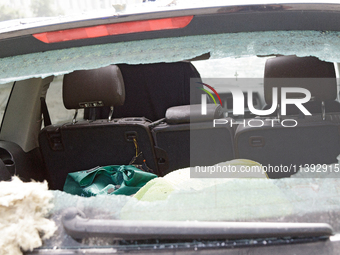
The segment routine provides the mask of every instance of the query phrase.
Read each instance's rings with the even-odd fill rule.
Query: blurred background
[[[126,5],[136,5],[140,4],[144,2],[150,2],[147,0],[1,0],[0,5],[0,21],[25,18],[42,17],[62,16],[66,16],[80,14],[88,12],[93,12],[105,10],[121,11],[125,9]]]

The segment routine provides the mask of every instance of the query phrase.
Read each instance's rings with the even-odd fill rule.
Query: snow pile
[[[47,182],[41,183],[33,182],[23,183],[18,177],[13,177],[12,181],[6,182],[4,181],[0,182],[0,255],[4,254],[8,255],[15,254],[22,254],[22,251],[32,251],[33,249],[42,245],[42,239],[46,239],[51,237],[55,231],[56,227],[54,222],[45,218],[46,215],[53,206],[51,202],[53,195],[48,191]]]

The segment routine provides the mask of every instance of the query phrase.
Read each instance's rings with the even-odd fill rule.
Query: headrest
[[[274,87],[278,88],[279,102],[281,98],[280,88],[285,87],[295,87],[304,88],[310,91],[313,100],[318,101],[334,101],[337,97],[337,87],[335,70],[333,63],[322,61],[315,57],[278,56],[280,57],[271,58],[266,61],[264,77],[264,86],[265,100],[268,105],[272,105],[272,88]],[[289,98],[301,98],[302,95],[298,93],[289,93]]]
[[[164,118],[167,109],[171,107],[180,105],[197,104],[201,102],[201,90],[197,89],[192,89],[190,82],[192,78],[197,78],[197,81],[201,81],[200,76],[195,67],[190,62],[175,62],[173,63],[159,63],[134,65],[122,64],[118,65],[123,75],[127,96],[123,107],[116,107],[114,113],[114,118],[128,117],[143,116],[152,121],[156,121],[160,119]],[[200,84],[197,84],[196,87],[204,87]]]
[[[115,64],[102,68],[90,70],[83,70],[75,71],[69,74],[64,75],[63,84],[63,100],[65,108],[70,109],[76,109],[92,107],[111,106],[116,106],[123,105],[125,100],[125,90],[123,77],[119,68]]]
[[[222,118],[223,116],[222,107],[219,105],[211,104],[207,104],[207,114],[202,116],[201,111],[201,104],[196,104],[198,105],[187,105],[171,107],[172,108],[167,109],[165,116],[166,118],[166,122],[170,124],[177,124],[194,122],[198,122],[211,121],[215,119]]]

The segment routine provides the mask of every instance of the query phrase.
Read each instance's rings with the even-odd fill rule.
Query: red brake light
[[[193,16],[185,16],[181,17],[177,17],[158,19],[127,22],[102,25],[80,28],[71,29],[55,31],[32,34],[35,38],[45,43],[53,43],[66,41],[100,37],[111,35],[115,35],[132,33],[172,29],[182,28],[188,25],[192,21]]]

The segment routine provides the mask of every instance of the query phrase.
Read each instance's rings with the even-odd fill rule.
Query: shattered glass
[[[173,62],[191,59],[206,53],[210,53],[212,59],[231,57],[237,58],[247,56],[259,55],[263,56],[275,54],[306,56],[312,55],[324,60],[331,62],[340,62],[340,32],[314,31],[275,31],[273,32],[256,32],[221,34],[156,39],[88,46],[37,53],[28,54],[0,59],[0,64],[2,68],[0,72],[0,83],[7,83],[12,81],[28,79],[34,77],[46,77],[52,75],[59,75],[69,73],[74,70],[98,68],[112,64],[124,63],[129,64],[154,63],[161,62]]]
[[[320,222],[329,223],[338,234],[340,227],[338,223],[340,219],[340,178],[298,178],[270,179],[246,178],[192,179],[189,175],[189,168],[175,171],[164,177],[152,180],[154,186],[148,184],[135,197],[129,196],[115,196],[111,195],[86,198],[72,195],[59,191],[51,191],[54,196],[54,208],[49,216],[57,223],[58,229],[56,234],[50,239],[45,241],[43,247],[65,247],[93,245],[109,246],[115,244],[114,240],[109,238],[90,238],[80,241],[76,241],[66,234],[61,222],[62,213],[65,208],[74,207],[79,209],[90,219],[154,220],[177,221],[232,221],[293,222]]]

